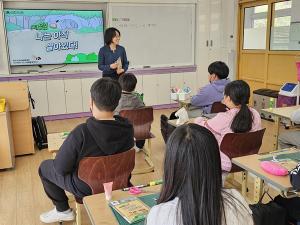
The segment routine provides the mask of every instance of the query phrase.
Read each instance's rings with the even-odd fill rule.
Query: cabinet
[[[217,61],[224,61],[229,66],[230,72],[229,76],[231,79],[235,79],[235,59],[236,48],[235,44],[237,23],[236,16],[238,3],[237,0],[226,0],[226,2],[222,0],[198,0],[197,7],[197,27],[196,29],[197,33],[196,37],[197,43],[196,50],[197,48],[196,59],[197,69],[198,73],[197,80],[199,86],[204,86],[207,82],[207,76],[208,72],[207,69],[210,63]]]
[[[136,75],[137,81],[137,83],[135,91],[139,93],[143,93],[143,76],[142,75],[138,75],[137,77]]]
[[[47,80],[47,87],[48,99],[49,115],[53,115],[64,114],[66,113],[66,108],[65,93],[64,80]]]
[[[66,105],[66,113],[78,113],[83,111],[82,92],[82,90],[81,79],[65,79],[64,82],[65,99]]]
[[[31,96],[34,101],[35,107],[33,110],[32,105],[30,103],[31,107],[32,116],[43,116],[48,115],[49,110],[48,107],[48,99],[47,86],[47,82],[46,80],[42,80],[40,81],[28,81],[28,85]]]
[[[187,72],[183,73],[177,73],[171,74],[171,87],[177,87],[181,88],[186,87],[190,87],[192,92],[191,93],[192,95],[196,94],[196,93],[199,88],[197,81],[196,72]]]
[[[9,112],[7,107],[6,106],[6,111],[0,113],[0,163],[0,169],[4,169],[14,167],[15,160],[14,159],[14,150],[13,139],[11,123],[10,116],[10,112]]]
[[[164,104],[170,104],[170,74],[163,74],[159,75],[144,75],[143,78],[143,85],[144,101],[147,106],[157,105]]]
[[[81,83],[82,97],[82,104],[83,112],[88,112],[90,111],[89,102],[91,94],[90,93],[90,89],[92,85],[98,78],[83,78],[85,79],[81,79]]]

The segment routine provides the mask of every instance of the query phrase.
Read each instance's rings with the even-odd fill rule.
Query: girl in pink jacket
[[[195,118],[195,123],[205,127],[213,133],[217,140],[220,146],[222,140],[226,133],[238,133],[251,132],[256,131],[261,129],[261,119],[259,113],[254,109],[247,106],[249,102],[250,94],[250,87],[245,81],[241,80],[235,80],[226,85],[224,92],[224,98],[223,102],[229,110],[226,112],[219,113],[213,118],[208,120],[202,117]],[[231,161],[228,156],[220,151],[221,156],[222,170],[228,172],[230,171],[232,166]]]

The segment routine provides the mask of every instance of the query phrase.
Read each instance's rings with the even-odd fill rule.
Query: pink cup
[[[113,182],[109,182],[107,183],[103,183],[104,189],[106,200],[107,200],[109,201],[112,197],[112,190]]]

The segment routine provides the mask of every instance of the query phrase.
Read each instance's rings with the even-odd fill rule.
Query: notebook
[[[144,225],[144,222],[146,217],[149,212],[150,208],[155,205],[157,200],[159,196],[159,194],[151,194],[146,196],[138,197],[133,197],[117,200],[119,201],[110,201],[109,205],[117,221],[118,221],[119,225],[128,225],[132,224],[137,225]]]

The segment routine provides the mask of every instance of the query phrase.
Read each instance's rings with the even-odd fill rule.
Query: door
[[[83,111],[82,102],[82,94],[81,83],[81,79],[65,79],[64,82],[65,88],[66,108],[67,113],[78,113]]]
[[[64,85],[64,81],[62,80],[47,80],[47,89],[48,99],[49,115],[65,114],[66,112],[65,92]]]

